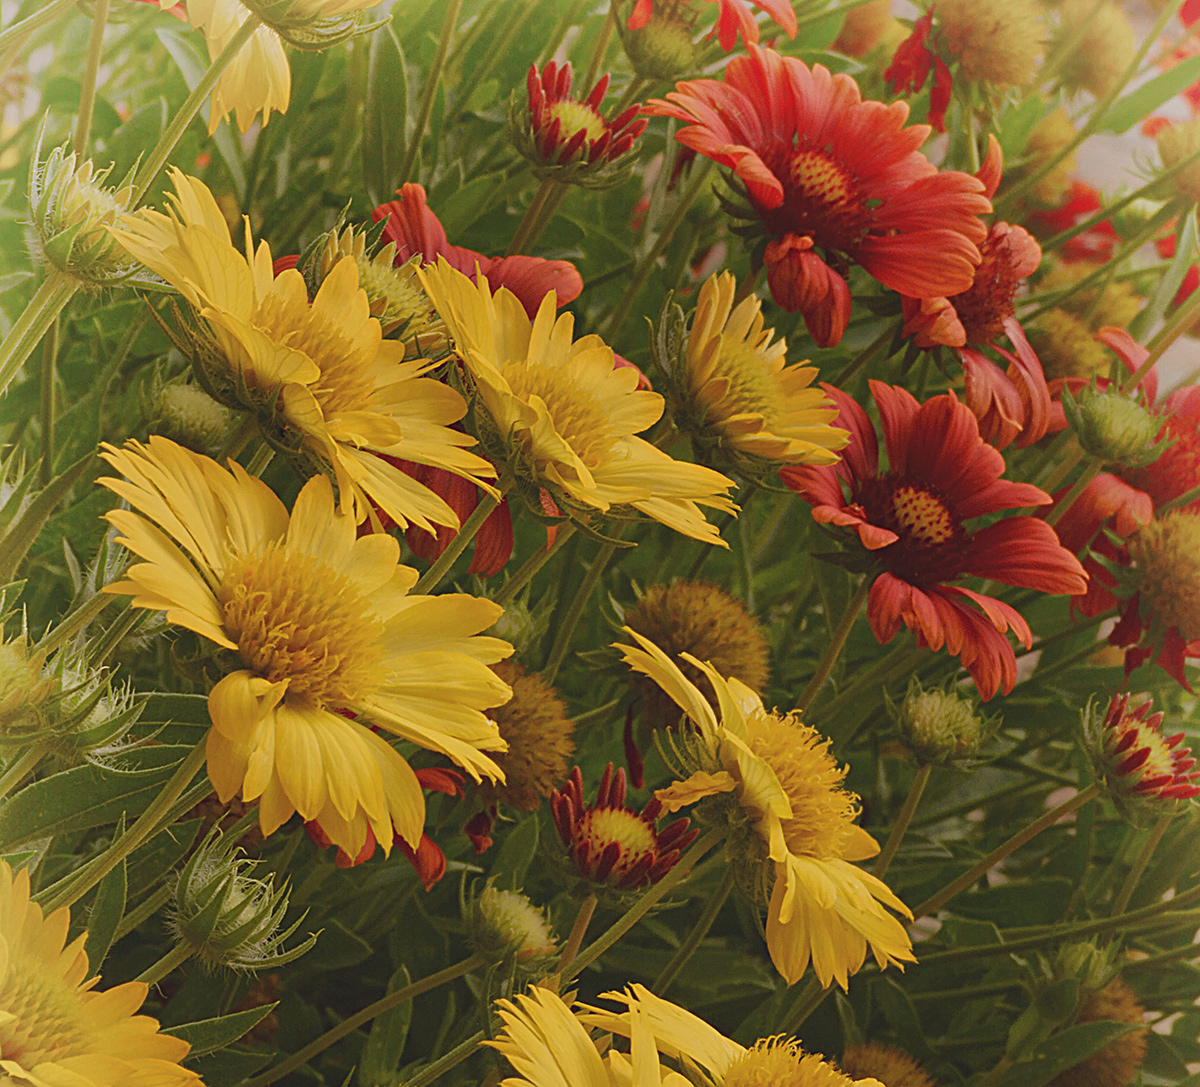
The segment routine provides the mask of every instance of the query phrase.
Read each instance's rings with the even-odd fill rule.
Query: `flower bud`
[[[374,30],[380,23],[365,24],[360,22],[360,12],[375,5],[378,0],[241,0],[244,6],[261,18],[263,22],[287,42],[297,48],[307,50],[321,50]]]
[[[934,1083],[916,1060],[900,1049],[875,1043],[847,1045],[838,1064],[842,1072],[856,1081],[863,1079],[872,1079],[891,1087],[934,1087]]]
[[[23,742],[41,735],[46,726],[46,703],[54,689],[54,681],[43,676],[40,655],[31,652],[23,637],[0,643],[0,744],[14,741]]]
[[[1189,121],[1167,125],[1156,136],[1163,169],[1166,170],[1176,166],[1200,151],[1200,118]],[[1174,195],[1191,204],[1200,203],[1200,162],[1192,162],[1159,187],[1164,190],[1160,196],[1164,199]]]
[[[162,386],[158,393],[156,405],[158,418],[157,432],[196,452],[211,456],[216,456],[228,440],[233,416],[230,411],[209,396],[196,385],[172,383]]]
[[[476,951],[495,961],[509,960],[523,967],[526,972],[535,973],[556,953],[556,943],[552,930],[543,912],[521,893],[498,889],[490,882],[470,906],[471,942]]]
[[[1110,945],[1106,948],[1098,948],[1091,940],[1065,944],[1059,948],[1054,958],[1054,976],[1060,979],[1077,979],[1082,990],[1098,990],[1109,984],[1116,975],[1115,958],[1117,945]]]
[[[637,75],[646,80],[671,83],[692,73],[700,65],[700,48],[695,41],[695,31],[693,26],[674,15],[652,14],[643,26],[631,29],[619,22],[618,26],[625,51]]]
[[[1097,6],[1095,0],[1063,0],[1057,39],[1051,49],[1065,43],[1072,43],[1071,51],[1061,60],[1061,82],[1070,92],[1085,89],[1099,99],[1115,87],[1132,60],[1137,36],[1124,13],[1117,4],[1109,2]]]
[[[97,172],[90,160],[78,165],[76,155],[62,147],[53,149],[45,161],[40,162],[40,136],[30,171],[28,196],[31,218],[40,255],[56,270],[89,286],[100,286],[126,279],[140,266],[110,235],[107,228],[128,210],[133,188],[111,189],[104,184],[112,167]]]
[[[181,870],[176,889],[173,925],[177,939],[209,968],[223,966],[242,972],[283,965],[301,956],[315,944],[315,934],[291,950],[283,950],[283,942],[295,932],[303,917],[284,930],[283,923],[288,907],[288,887],[276,889],[272,882],[253,878],[248,874],[256,863],[237,855],[215,828]]]
[[[906,697],[899,707],[893,709],[903,741],[920,764],[945,764],[971,758],[993,732],[994,720],[979,717],[970,700],[943,689],[924,690],[915,676],[910,682]]]
[[[1102,460],[1130,467],[1140,467],[1156,460],[1165,447],[1155,441],[1160,425],[1144,406],[1113,388],[1102,390],[1086,386],[1075,399],[1065,387],[1062,398],[1064,410],[1080,444],[1087,453]]]

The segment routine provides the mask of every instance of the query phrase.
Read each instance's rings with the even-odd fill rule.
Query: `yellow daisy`
[[[483,275],[475,283],[440,258],[438,263],[418,270],[426,291],[448,328],[489,419],[496,458],[507,463],[518,480],[548,489],[562,508],[582,514],[630,507],[690,537],[724,545],[716,528],[705,520],[700,505],[736,513],[727,495],[733,481],[701,465],[677,461],[637,436],[660,419],[665,402],[659,394],[638,390],[637,370],[615,367],[613,351],[594,334],[573,341],[573,317],[568,312],[556,317],[555,293],[547,293],[532,323],[515,296],[503,287],[493,295]]]
[[[404,345],[383,339],[379,323],[371,314],[366,293],[359,288],[356,261],[344,258],[332,268],[310,305],[302,275],[291,268],[274,277],[270,249],[264,241],[254,249],[247,222],[244,257],[231,245],[225,221],[209,189],[199,180],[172,170],[176,192],[169,215],[147,209],[123,219],[113,233],[131,254],[179,290],[204,323],[208,346],[198,351],[199,373],[220,398],[254,411],[277,444],[333,469],[344,509],[353,504],[357,519],[379,524],[372,502],[403,528],[411,522],[431,533],[438,524],[458,528],[458,517],[441,498],[383,458],[380,454],[442,468],[485,486],[478,477],[495,477],[492,465],[464,449],[475,440],[450,428],[467,410],[461,395],[439,382],[422,376],[433,364],[425,360],[404,361]]]
[[[647,1019],[632,1009],[625,1017],[625,1034],[632,1039],[629,1056],[610,1049],[603,1057],[584,1027],[565,1002],[547,988],[535,987],[511,1000],[499,1000],[496,1007],[504,1028],[494,1040],[483,1043],[500,1051],[519,1074],[501,1081],[500,1087],[691,1087],[690,1082],[678,1073],[660,1067]]]
[[[766,940],[773,963],[790,985],[802,978],[810,961],[822,986],[835,980],[846,989],[849,975],[862,967],[868,948],[880,967],[915,961],[905,929],[883,906],[911,918],[911,913],[883,882],[854,865],[876,854],[880,848],[867,832],[855,825],[857,798],[840,786],[846,770],[839,768],[818,732],[792,715],[780,716],[765,710],[759,697],[736,678],[723,678],[712,666],[685,653],[683,659],[703,671],[715,690],[721,717],[673,661],[654,644],[626,626],[639,647],[618,644],[628,665],[655,680],[689,717],[697,730],[697,764],[693,775],[656,793],[669,812],[718,793],[732,793],[739,808],[749,819],[774,876],[766,925]]]
[[[190,1047],[184,1040],[161,1034],[154,1018],[134,1014],[147,997],[147,984],[130,982],[97,992],[98,976],[90,978],[84,933],[67,945],[70,912],[65,907],[44,918],[41,907],[30,900],[29,872],[23,868],[15,877],[7,861],[0,859],[0,1084],[13,1087],[177,1087],[201,1083],[199,1075],[180,1066]]]
[[[722,451],[736,464],[746,458],[792,464],[830,465],[839,460],[835,452],[848,444],[849,433],[830,425],[838,410],[819,388],[811,388],[818,368],[804,364],[786,365],[786,340],[772,341],[773,329],[765,329],[760,300],[752,294],[735,306],[736,280],[728,271],[712,275],[701,288],[685,350],[673,365],[672,381],[680,401],[676,423],[695,436],[701,447]]]
[[[705,1080],[717,1087],[846,1087],[886,1087],[874,1077],[855,1080],[814,1054],[804,1054],[797,1042],[783,1038],[764,1039],[749,1049],[726,1037],[698,1017],[636,983],[628,991],[606,993],[603,997],[625,1005],[626,1010],[618,1014],[598,1008],[587,1008],[579,1017],[586,1025],[629,1038],[635,1028],[650,1036],[657,1052],[690,1068],[700,1067],[706,1075]]]
[[[148,447],[132,441],[120,450],[105,445],[102,457],[127,478],[100,480],[133,508],[109,511],[106,519],[122,533],[118,540],[143,560],[106,591],[133,596],[133,606],[164,611],[168,620],[215,643],[223,677],[209,694],[208,772],[221,800],[258,800],[260,827],[267,836],[298,810],[306,821],[317,821],[333,843],[356,857],[370,830],[387,851],[396,832],[415,849],[424,825],[424,798],[415,773],[395,749],[363,723],[378,726],[405,741],[449,756],[478,780],[504,776],[485,752],[505,749],[497,727],[482,711],[506,701],[511,690],[487,667],[512,653],[506,641],[476,635],[499,619],[501,607],[466,595],[412,596],[417,572],[398,564],[399,544],[386,534],[357,537],[354,517],[335,508],[329,479],[317,475],[303,487],[290,514],[269,488],[231,461],[231,471],[164,438],[151,437]]]

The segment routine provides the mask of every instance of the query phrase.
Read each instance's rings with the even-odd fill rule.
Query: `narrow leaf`
[[[89,917],[88,932],[85,946],[91,975],[97,975],[112,943],[125,910],[127,891],[126,858],[124,858],[99,883]],[[125,832],[125,817],[123,813],[118,822],[114,840],[120,838]]]
[[[362,150],[364,186],[372,203],[380,204],[389,200],[400,181],[399,169],[405,155],[408,94],[404,55],[393,25],[389,25],[372,35],[368,57],[368,77],[363,122]]]
[[[221,1049],[239,1040],[275,1009],[277,1002],[222,1016],[165,1028],[162,1033],[184,1040],[191,1046],[187,1059],[193,1059]]]

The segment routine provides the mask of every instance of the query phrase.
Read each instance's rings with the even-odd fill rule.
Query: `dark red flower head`
[[[893,94],[912,95],[922,90],[931,72],[933,76],[930,96],[929,123],[938,132],[945,132],[945,114],[951,100],[953,88],[953,77],[948,67],[930,43],[934,13],[932,7],[925,15],[914,22],[912,34],[898,46],[891,63],[884,73],[885,84]]]
[[[886,286],[917,299],[956,295],[971,287],[987,229],[978,216],[991,210],[981,181],[961,171],[938,171],[918,150],[929,134],[928,126],[906,126],[907,104],[863,101],[853,78],[749,45],[749,56],[733,58],[726,67],[724,82],[704,79],[683,82],[664,100],[651,101],[645,111],[686,122],[675,136],[680,143],[732,170],[748,199],[745,218],[758,219],[769,242],[766,257],[772,294],[780,305],[803,314],[810,333],[821,347],[840,342],[849,316],[848,268],[855,262]]]
[[[711,0],[719,7],[717,20],[708,38],[716,37],[722,50],[729,52],[735,48],[739,37],[745,44],[757,44],[760,39],[760,28],[745,0]],[[754,6],[766,13],[791,38],[795,38],[798,28],[798,24],[791,0],[754,0]],[[625,26],[631,30],[640,30],[646,27],[653,13],[653,0],[637,0]],[[669,2],[664,7],[671,8]]]
[[[1093,757],[1108,789],[1119,797],[1163,800],[1192,798],[1200,795],[1200,771],[1194,770],[1196,762],[1188,748],[1181,746],[1184,732],[1167,738],[1162,733],[1163,712],[1150,713],[1154,705],[1148,701],[1134,709],[1129,708],[1130,695],[1125,693],[1112,698],[1097,735],[1092,736]]]
[[[663,806],[655,797],[639,813],[625,805],[627,783],[624,768],[614,772],[611,762],[602,776],[595,803],[585,805],[582,774],[577,766],[561,790],[551,794],[551,808],[559,834],[580,874],[590,881],[624,890],[655,883],[670,870],[697,835],[686,818],[674,820],[661,830],[655,827]]]
[[[564,165],[581,161],[591,164],[611,162],[628,152],[649,122],[638,119],[641,104],[633,104],[612,121],[606,121],[599,112],[611,79],[606,73],[594,86],[585,100],[571,98],[572,69],[569,61],[559,67],[551,60],[540,74],[536,65],[531,65],[527,77],[529,121],[541,162],[553,165]]]
[[[851,528],[882,570],[875,576],[868,603],[868,618],[879,642],[891,642],[903,624],[917,635],[919,645],[959,656],[985,699],[1010,691],[1016,680],[1016,657],[1004,633],[1010,629],[1029,647],[1033,637],[1023,617],[1008,604],[953,583],[967,575],[1051,593],[1082,594],[1087,582],[1078,560],[1062,547],[1052,527],[1031,516],[1008,517],[978,529],[966,526],[975,518],[1018,508],[1048,504],[1051,497],[1033,485],[1000,479],[1006,465],[1002,454],[982,440],[975,415],[950,392],[920,404],[903,389],[874,381],[869,384],[880,414],[888,464],[882,468],[875,430],[862,407],[838,388],[823,386],[840,410],[834,424],[850,430],[851,440],[839,465],[827,468],[791,467],[781,470],[781,479],[813,506],[815,521]]]

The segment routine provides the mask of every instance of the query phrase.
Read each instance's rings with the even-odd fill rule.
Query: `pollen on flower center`
[[[1138,531],[1129,542],[1131,559],[1141,575],[1139,590],[1143,604],[1152,614],[1152,620],[1161,620],[1167,627],[1177,627],[1186,642],[1200,638],[1200,514],[1179,510],[1151,522]]]
[[[772,768],[791,805],[792,817],[781,822],[788,849],[794,854],[826,859],[840,857],[844,838],[857,815],[858,808],[855,797],[840,787],[846,772],[829,753],[830,742],[823,739],[816,730],[791,716],[781,717],[763,712],[751,716],[747,723],[749,748]]]
[[[613,870],[616,875],[629,868],[646,854],[653,853],[657,847],[654,831],[642,816],[626,809],[618,808],[597,808],[586,813],[580,837],[587,842],[595,855],[599,855],[611,842],[620,845],[620,859]]]
[[[248,668],[272,682],[288,680],[290,693],[320,705],[344,705],[358,700],[377,685],[382,623],[370,613],[364,600],[345,578],[309,556],[289,552],[277,544],[232,563],[219,594],[226,626]]]
[[[555,102],[548,107],[549,124],[557,120],[560,126],[561,138],[564,142],[579,131],[584,129],[589,144],[604,135],[607,125],[594,109],[585,103],[569,99],[564,99]]]
[[[528,402],[535,396],[545,404],[554,429],[589,468],[597,467],[612,445],[611,420],[605,406],[592,393],[573,381],[568,369],[556,370],[550,367],[520,365],[505,368],[504,375],[514,395]]]
[[[945,543],[954,536],[956,527],[955,519],[940,498],[926,489],[907,484],[896,487],[892,495],[892,512],[898,525],[908,537],[921,543],[933,546]]]
[[[91,1047],[89,1033],[78,1020],[79,999],[55,974],[11,969],[5,973],[3,991],[0,995],[0,1058],[31,1068],[48,1061],[56,1062],[87,1052]]]
[[[761,350],[746,340],[725,340],[716,370],[729,384],[724,400],[732,412],[739,414],[757,414],[762,416],[765,428],[769,429],[782,410],[782,397],[777,377],[764,363]]]
[[[785,197],[782,205],[770,213],[770,227],[779,232],[787,231],[811,235],[818,245],[837,250],[848,249],[859,239],[867,227],[867,211],[853,177],[845,167],[825,152],[814,148],[802,147],[788,151],[778,173],[784,183]]]
[[[723,1079],[723,1087],[848,1087],[852,1081],[845,1075],[815,1055],[802,1053],[798,1042],[767,1038],[749,1049],[731,1064]]]

